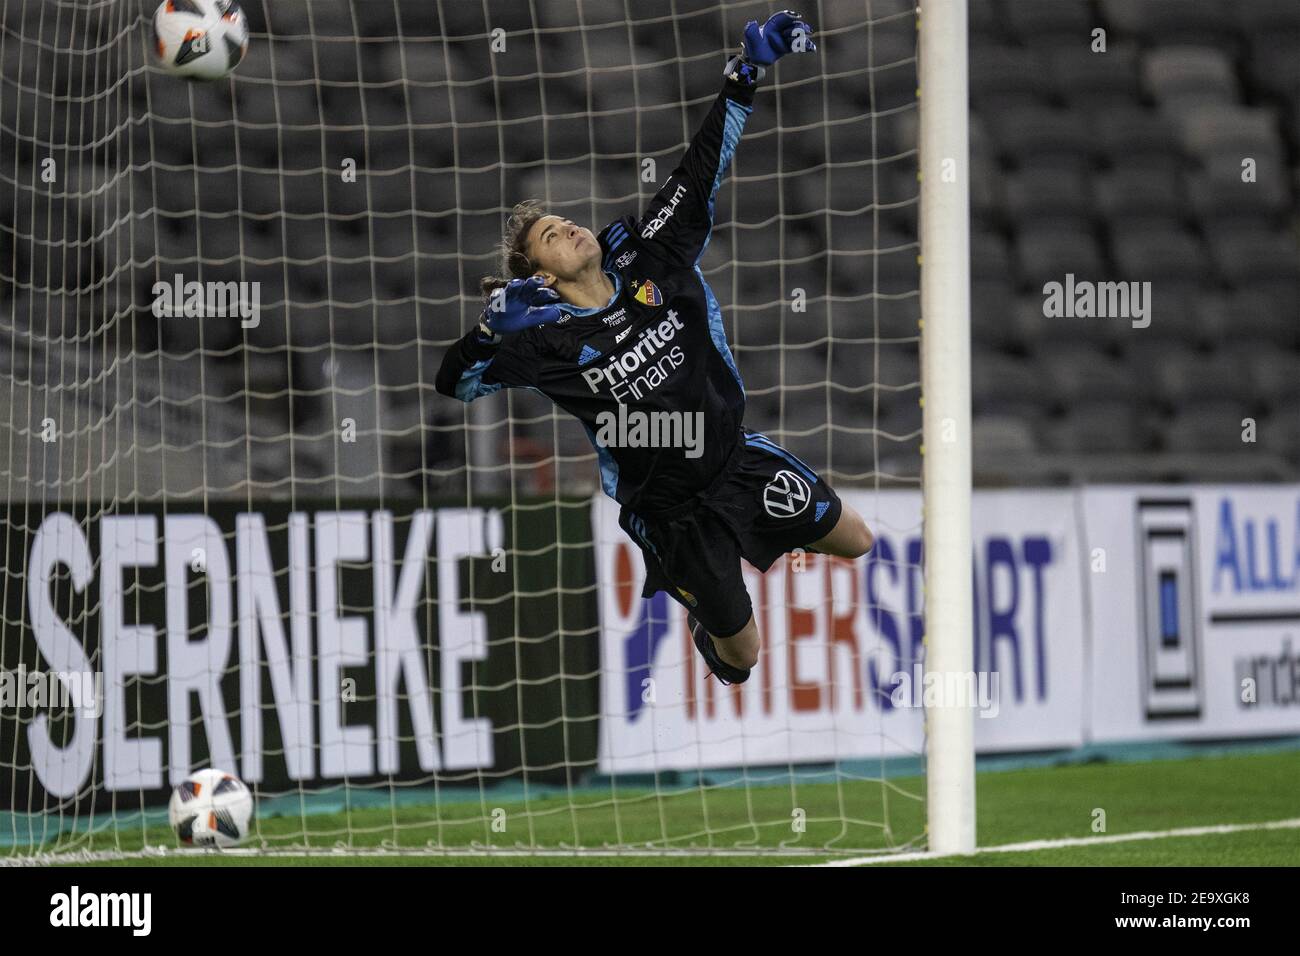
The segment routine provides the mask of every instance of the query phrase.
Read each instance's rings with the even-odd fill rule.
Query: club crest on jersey
[[[805,510],[811,497],[810,489],[803,478],[791,471],[783,469],[776,473],[772,480],[765,486],[763,494],[764,507],[767,513],[776,518],[793,518]]]
[[[659,288],[655,286],[653,282],[648,280],[634,280],[631,286],[635,289],[634,298],[639,302],[648,306],[660,306],[663,302],[663,298]]]

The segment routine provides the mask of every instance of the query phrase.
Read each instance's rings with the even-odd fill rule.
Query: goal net
[[[904,0],[814,0],[802,9],[816,30],[817,54],[789,57],[767,75],[716,205],[716,224],[700,270],[718,299],[748,397],[746,421],[824,474],[877,532],[873,555],[856,562],[796,552],[764,575],[745,568],[765,646],[752,680],[734,688],[707,679],[676,603],[640,598],[641,560],[600,491],[595,456],[584,430],[535,392],[507,390],[464,407],[432,386],[443,351],[476,320],[507,210],[526,197],[592,228],[641,209],[668,175],[713,97],[747,20],[766,18],[771,5],[713,0],[438,0],[241,0],[253,31],[246,60],[227,80],[191,84],[158,70],[151,49],[152,0],[3,0],[0,45],[0,480],[5,536],[0,564],[0,859],[45,854],[140,854],[177,846],[165,810],[172,786],[207,765],[237,773],[255,792],[259,810],[245,846],[255,851],[781,853],[887,852],[924,842],[924,717],[913,696],[895,693],[922,656],[916,11]]]

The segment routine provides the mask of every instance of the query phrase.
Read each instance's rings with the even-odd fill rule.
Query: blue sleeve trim
[[[488,384],[482,381],[482,377],[491,363],[491,359],[485,359],[477,362],[465,370],[455,387],[455,397],[463,402],[468,403],[480,397],[494,393],[503,387],[501,383]]]
[[[695,271],[706,297],[709,330],[712,343],[721,356],[735,378],[743,393],[744,384],[731,352],[725,331],[721,309],[696,260]]]
[[[758,448],[783,459],[800,471],[813,484],[818,484],[818,478],[815,472],[794,455],[765,436],[758,433],[750,433],[745,440],[747,446]]]
[[[728,99],[724,124],[722,148],[720,152],[718,167],[711,189],[710,198],[716,195],[726,171],[732,159],[742,134],[748,115],[752,112],[752,108]]]
[[[617,500],[617,491],[619,471],[617,463],[608,449],[600,445],[592,428],[584,422],[583,425],[597,455],[601,479],[602,489],[606,495],[612,499]]]
[[[728,99],[724,124],[723,143],[719,156],[719,161],[708,199],[707,206],[709,222],[709,230],[695,260],[697,266],[708,246],[715,217],[715,198],[743,133],[744,125],[753,108]]]

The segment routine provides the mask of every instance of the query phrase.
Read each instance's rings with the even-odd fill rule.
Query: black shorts
[[[685,607],[715,636],[728,637],[745,628],[753,609],[741,575],[740,557],[761,571],[767,571],[779,556],[827,536],[839,520],[842,504],[834,490],[800,459],[761,434],[743,430],[740,442],[721,473],[707,489],[670,511],[641,516],[624,507],[620,514],[620,526],[641,548],[647,572],[643,596],[648,598],[662,589]]]

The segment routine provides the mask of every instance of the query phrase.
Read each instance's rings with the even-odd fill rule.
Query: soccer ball
[[[165,0],[155,11],[153,26],[157,55],[161,66],[170,73],[189,79],[215,80],[227,75],[240,63],[247,49],[249,32],[247,19],[235,0]]]
[[[173,790],[168,809],[170,823],[180,842],[184,845],[225,848],[237,846],[248,834],[254,810],[253,796],[244,783],[231,773],[209,768],[193,773]]]

